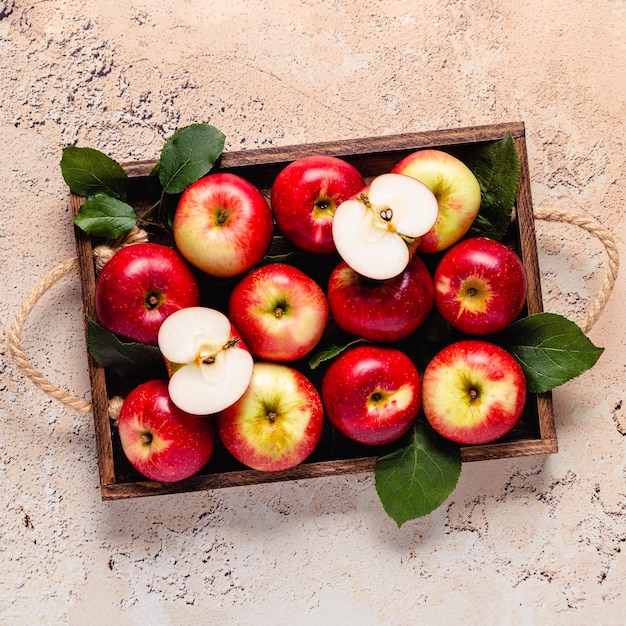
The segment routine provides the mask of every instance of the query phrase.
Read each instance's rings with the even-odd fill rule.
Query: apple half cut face
[[[419,242],[419,238],[430,230],[436,222],[438,215],[438,205],[436,197],[426,185],[415,179],[401,174],[387,173],[375,177],[368,187],[355,197],[345,201],[337,207],[332,226],[333,239],[338,252],[345,262],[358,273],[371,279],[384,280],[399,275],[406,267]]]
[[[206,307],[188,307],[170,315],[161,326],[158,337],[159,348],[165,360],[170,378],[168,388],[172,402],[181,409],[189,413],[202,415],[216,413],[236,402],[244,393],[251,379],[253,370],[253,358],[228,318],[222,312]]]

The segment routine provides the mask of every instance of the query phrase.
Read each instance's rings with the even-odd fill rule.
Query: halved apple
[[[337,207],[332,226],[333,239],[338,252],[345,262],[356,272],[371,279],[384,280],[400,274],[407,266],[419,243],[419,238],[430,230],[437,221],[438,205],[436,197],[426,185],[411,177],[394,173],[385,173],[374,178],[368,187],[352,199],[346,200]]]
[[[189,307],[180,310],[168,317],[161,325],[158,336],[158,345],[165,360],[169,376],[168,392],[173,403],[179,408],[189,413],[202,415],[216,413],[228,407],[241,397],[249,385],[253,370],[253,358],[240,336],[226,315],[217,310],[206,307]]]

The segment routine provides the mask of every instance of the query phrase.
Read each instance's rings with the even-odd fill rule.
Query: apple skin
[[[400,350],[377,346],[357,346],[340,355],[329,367],[322,380],[321,395],[328,419],[345,436],[359,443],[374,446],[388,444],[398,439],[409,430],[419,411],[421,399],[421,389],[419,373],[410,358]]]
[[[211,276],[225,278],[237,276],[252,268],[265,254],[272,240],[274,224],[270,207],[260,190],[247,180],[237,175],[226,172],[211,174],[200,179],[188,187],[182,195],[176,209],[173,224],[173,232],[177,248],[190,263]]]
[[[297,159],[285,167],[276,177],[271,190],[271,205],[278,227],[288,240],[301,249],[309,252],[322,254],[334,252],[335,248],[332,233],[332,222],[335,210],[340,203],[356,194],[365,187],[365,182],[361,174],[353,165],[342,159],[328,155],[316,154]]]
[[[434,149],[424,149],[412,153],[397,163],[392,172],[408,175],[426,184],[436,196],[439,208],[439,213],[436,223],[430,231],[421,237],[419,247],[420,253],[433,253],[443,251],[461,239],[470,229],[479,211],[481,200],[481,192],[479,184],[474,174],[461,160],[446,152]]]
[[[284,470],[299,464],[311,454],[319,442],[323,426],[323,408],[320,394],[306,376],[292,367],[280,363],[256,362],[249,388],[236,403],[216,415],[217,434],[227,449],[235,458],[248,467],[268,472]]]
[[[480,339],[470,339],[454,343],[441,350],[427,365],[422,380],[422,403],[424,414],[434,430],[444,437],[461,444],[482,444],[494,441],[504,436],[516,425],[524,409],[527,396],[527,386],[521,366],[512,355],[498,345]]]
[[[251,353],[258,359],[273,361],[292,361],[303,357],[315,347],[323,335],[329,315],[328,303],[324,292],[314,280],[296,267],[282,263],[272,263],[254,269],[240,280],[231,293],[229,300],[229,319],[238,330]]]
[[[124,400],[117,424],[123,451],[133,467],[145,477],[158,482],[167,483],[179,481],[194,475],[206,465],[213,453],[216,439],[214,422],[210,416],[192,415],[181,410],[172,403],[167,392],[167,380],[152,380],[135,387]]]
[[[434,272],[435,304],[442,316],[455,328],[465,333],[476,335],[485,335],[503,330],[517,318],[525,304],[527,292],[527,280],[525,271],[521,260],[514,251],[501,242],[485,237],[475,237],[460,242],[446,252]]]
[[[432,310],[434,302],[434,288],[432,278],[424,262],[414,254],[405,271],[393,278],[379,281],[365,278],[350,268],[346,262],[342,261],[333,269],[328,281],[327,294],[331,315],[339,327],[346,332],[377,342],[386,342],[399,340],[411,334],[423,324]]]
[[[200,291],[194,274],[181,255],[169,246],[153,243],[139,243],[119,249],[103,267],[96,280],[95,301],[97,318],[101,325],[110,331],[126,339],[150,345],[156,345],[160,326],[168,316],[179,309],[198,305],[200,301]]]

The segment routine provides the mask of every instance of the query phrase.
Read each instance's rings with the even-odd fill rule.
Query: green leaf
[[[514,205],[520,174],[519,156],[513,139],[510,133],[508,137],[498,141],[486,143],[474,149],[464,162],[475,175],[481,188],[481,206],[478,214],[469,232],[469,236],[487,236],[498,240],[502,239],[509,226]]]
[[[74,223],[85,232],[92,235],[109,239],[115,239],[131,230],[137,221],[138,217],[133,208],[124,202],[102,193],[90,197],[85,201],[74,219]]]
[[[507,330],[504,339],[507,348],[519,362],[525,374],[529,391],[539,393],[548,391],[564,383],[581,374],[595,365],[604,349],[595,346],[575,323],[558,314],[543,312],[523,318],[513,323]]]
[[[461,470],[461,460],[460,449],[457,445],[442,439],[418,417],[412,430],[407,444],[403,447],[377,459],[375,470],[375,485],[383,507],[389,516],[400,526],[407,521],[426,515],[438,508],[450,495],[456,487]]]
[[[159,180],[164,191],[169,194],[181,193],[191,184],[209,172],[221,155],[224,147],[225,137],[218,129],[205,123],[187,126],[177,131],[165,144],[162,150],[159,162],[153,171],[158,172]]]
[[[311,369],[315,369],[322,363],[332,359],[351,347],[358,344],[364,343],[368,343],[367,339],[360,338],[356,339],[351,339],[345,343],[334,343],[328,344],[314,351],[309,357],[307,361],[308,364]]]
[[[127,194],[128,182],[127,174],[120,164],[102,152],[93,148],[68,146],[64,148],[60,165],[63,178],[72,192],[78,195],[86,197],[100,193],[104,193],[115,198],[124,200]]]
[[[89,352],[100,365],[110,368],[120,376],[136,373],[138,371],[147,372],[164,367],[164,362],[158,347],[134,342],[122,342],[117,336],[86,316],[87,327],[88,345]]]

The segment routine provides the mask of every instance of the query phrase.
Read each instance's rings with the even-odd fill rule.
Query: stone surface
[[[4,148],[0,164],[0,251],[2,342],[0,349],[0,619],[3,624],[271,624],[397,626],[416,624],[557,624],[618,623],[626,612],[622,589],[626,575],[626,465],[624,282],[620,281],[589,337],[606,350],[596,368],[554,391],[560,452],[556,455],[466,464],[452,498],[429,516],[398,527],[382,512],[371,474],[106,503],[100,499],[92,418],[64,407],[34,386],[14,365],[5,346],[10,321],[29,290],[61,261],[75,254],[68,195],[58,167],[62,148],[70,144],[95,146],[120,161],[156,158],[164,140],[179,126],[207,119],[226,133],[229,150],[521,120],[526,123],[534,204],[590,215],[614,233],[623,252],[626,91],[626,4],[621,0],[496,3],[485,0],[465,2],[355,0],[255,2],[119,0],[92,3],[81,0],[0,0],[0,134]],[[77,276],[71,274],[44,296],[24,327],[24,347],[38,370],[78,397],[90,398]],[[603,281],[607,259],[599,242],[570,225],[537,223],[546,308],[580,321]]]

